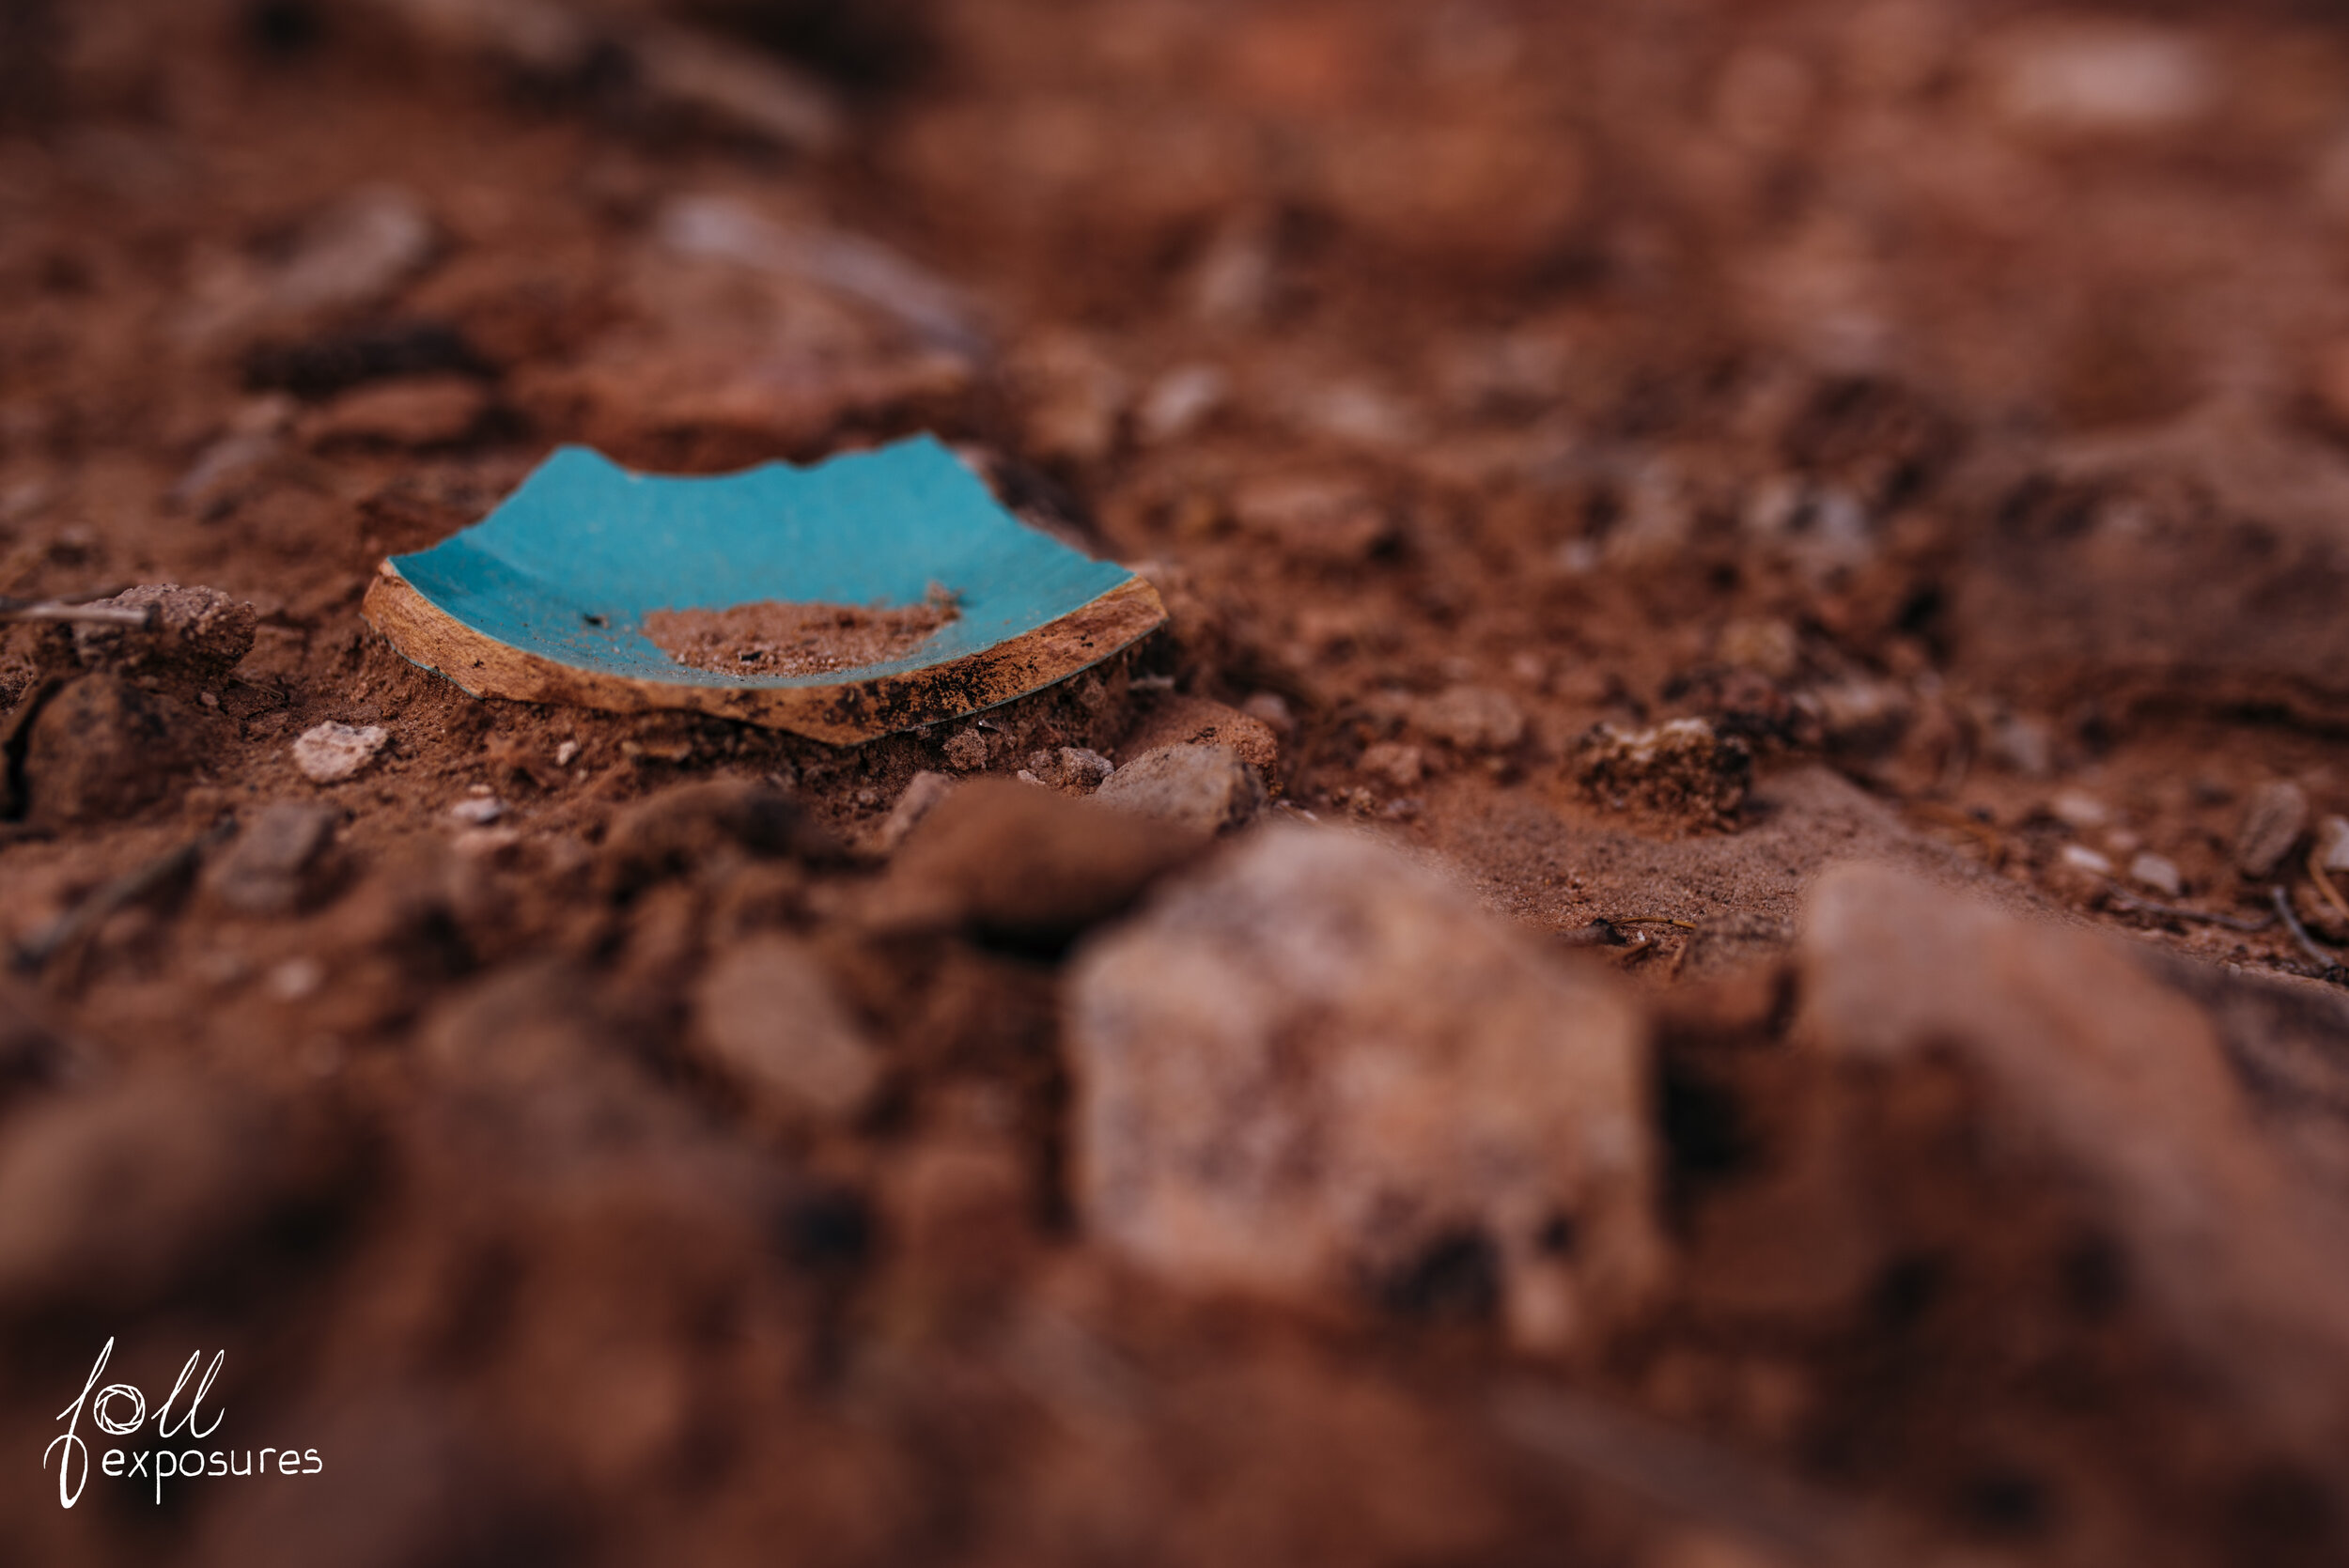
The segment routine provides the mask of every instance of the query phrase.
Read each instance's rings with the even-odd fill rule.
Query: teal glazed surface
[[[577,668],[661,683],[715,688],[816,687],[917,671],[987,649],[1053,622],[1131,579],[1122,567],[1088,559],[1019,521],[936,439],[923,436],[803,468],[775,462],[721,477],[678,477],[634,474],[584,447],[561,447],[484,520],[428,550],[393,558],[400,574],[440,611],[490,638]],[[766,600],[897,608],[920,604],[934,583],[957,595],[959,614],[903,658],[805,675],[731,675],[681,665],[642,633],[642,616],[656,610],[721,609]]]

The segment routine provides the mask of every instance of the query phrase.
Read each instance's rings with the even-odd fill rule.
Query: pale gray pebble
[[[2176,864],[2165,857],[2149,852],[2140,852],[2130,862],[2129,876],[2133,880],[2169,898],[2178,897],[2183,890],[2183,878]]]

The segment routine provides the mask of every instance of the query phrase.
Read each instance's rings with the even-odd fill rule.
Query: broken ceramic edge
[[[946,447],[926,435],[802,468],[775,462],[719,477],[638,475],[583,447],[560,447],[483,521],[426,551],[385,559],[363,603],[363,614],[403,657],[473,694],[624,711],[694,710],[845,744],[975,713],[1066,680],[1139,640],[1166,619],[1155,589],[1123,567],[1088,558],[1014,518]],[[767,600],[900,607],[922,604],[935,584],[957,596],[957,615],[906,655],[848,669],[793,676],[737,676],[682,664],[643,635],[643,615],[657,610],[720,610]]]

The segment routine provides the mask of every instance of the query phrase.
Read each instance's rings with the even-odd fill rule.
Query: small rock
[[[2263,877],[2273,873],[2294,847],[2307,826],[2310,807],[2306,794],[2295,782],[2275,779],[2261,786],[2250,799],[2235,842],[2234,860],[2237,869],[2248,877]]]
[[[1397,788],[1408,789],[1421,783],[1426,772],[1424,753],[1419,747],[1397,741],[1379,741],[1365,748],[1360,760],[1361,770]]]
[[[879,1053],[840,1000],[821,964],[805,943],[786,937],[763,934],[735,946],[715,961],[693,989],[694,1035],[713,1063],[741,1085],[754,1100],[790,1115],[839,1119],[852,1115],[868,1101],[881,1076]]]
[[[1559,966],[1461,895],[1370,841],[1325,830],[1279,826],[1253,836],[1081,951],[1069,975],[1076,1195],[1086,1223],[1102,1241],[1185,1285],[1324,1301],[1373,1301],[1408,1315],[1501,1316],[1519,1344],[1546,1350],[1580,1341],[1640,1296],[1656,1265],[1641,1023],[1630,1005],[1595,979]]]
[[[353,726],[327,721],[310,728],[293,742],[292,753],[297,768],[313,782],[322,784],[341,783],[356,776],[372,763],[389,741],[389,732],[380,725]]]
[[[1125,378],[1098,349],[1079,335],[1050,332],[1016,357],[1009,370],[1014,383],[1026,395],[1023,425],[1026,447],[1041,458],[1079,464],[1099,463],[1116,445],[1129,393]]]
[[[1703,825],[1729,826],[1743,801],[1751,774],[1751,755],[1741,739],[1720,737],[1709,721],[1681,718],[1641,732],[1624,732],[1602,722],[1585,737],[1579,749],[1578,776],[1582,788],[1595,799],[1618,809],[1638,808],[1670,820]]]
[[[30,818],[46,826],[99,821],[130,815],[163,796],[194,759],[196,716],[169,697],[141,690],[113,675],[89,675],[72,681],[57,691],[32,720],[23,765]]]
[[[1990,753],[2001,765],[2016,774],[2030,778],[2045,778],[2054,770],[2054,739],[2052,731],[2045,722],[2028,715],[1999,714],[1990,719],[1986,725]]]
[[[256,640],[256,609],[210,587],[149,583],[96,602],[99,607],[152,611],[152,623],[148,629],[99,624],[79,624],[72,628],[76,657],[85,668],[126,676],[186,699],[217,683],[245,657]]]
[[[2326,872],[2337,873],[2349,872],[2349,819],[2339,815],[2327,815],[2319,822],[2317,832],[2317,849],[2318,862]]]
[[[954,790],[957,782],[948,775],[924,769],[916,773],[907,785],[876,835],[877,846],[884,853],[894,851],[923,818]]]
[[[1095,799],[1116,809],[1174,822],[1205,833],[1227,832],[1252,821],[1270,802],[1259,771],[1232,750],[1219,746],[1184,744],[1162,747],[1142,754],[1119,768],[1095,792]]]
[[[1241,705],[1241,712],[1266,725],[1272,733],[1278,742],[1285,743],[1293,739],[1299,723],[1288,701],[1279,693],[1268,691],[1252,693]],[[1258,767],[1269,767],[1268,763],[1258,761]]]
[[[274,1000],[288,1003],[299,1002],[318,993],[327,979],[324,965],[317,958],[303,955],[286,959],[273,966],[263,978],[264,990]]]
[[[505,814],[505,803],[493,797],[469,796],[449,807],[445,815],[462,826],[480,828],[495,823]]]
[[[452,374],[406,378],[365,385],[345,392],[303,422],[301,432],[313,443],[354,442],[425,449],[458,442],[473,433],[490,411],[489,391],[476,379]]]
[[[2129,872],[2131,879],[2169,898],[2177,898],[2183,892],[2183,880],[2179,868],[2168,858],[2150,852],[2140,852],[2130,862]]]
[[[1280,741],[1273,726],[1262,718],[1210,700],[1169,691],[1158,695],[1145,706],[1121,742],[1121,753],[1132,758],[1165,746],[1183,744],[1212,745],[1229,749],[1269,777],[1277,770]]]
[[[246,825],[228,847],[207,870],[202,882],[207,893],[225,907],[239,913],[278,917],[297,911],[316,890],[321,862],[340,822],[340,814],[328,807],[283,800],[266,807]]]
[[[1282,546],[1304,561],[1334,564],[1365,560],[1397,537],[1394,522],[1387,508],[1356,481],[1306,475],[1280,475],[1254,480],[1242,487],[1233,499],[1233,513],[1241,527]]]
[[[962,927],[1012,941],[1055,943],[1129,907],[1152,881],[1193,856],[1209,841],[1202,831],[1000,779],[965,782],[929,811],[909,835],[863,911],[866,924],[884,930],[942,930]]]
[[[1171,370],[1149,388],[1137,411],[1138,431],[1146,442],[1156,443],[1179,439],[1213,414],[1230,397],[1230,380],[1220,368],[1209,365],[1190,365]]]
[[[2050,802],[2049,811],[2059,820],[2077,831],[2087,831],[2101,827],[2110,820],[2110,814],[2104,804],[2093,797],[2076,789],[2068,789],[2058,792]]]
[[[2108,856],[2086,846],[2075,844],[2065,846],[2060,856],[2061,862],[2065,867],[2101,877],[2109,877],[2115,868]]]
[[[792,858],[822,864],[836,861],[844,854],[840,843],[792,797],[765,784],[736,779],[712,779],[677,784],[634,804],[616,815],[604,840],[601,878],[607,892],[624,896],[668,877],[688,874],[706,860],[730,853]]]
[[[1115,765],[1107,757],[1088,748],[1062,747],[1057,753],[1061,777],[1065,783],[1074,783],[1083,786],[1096,787],[1107,780],[1115,769]]]
[[[1521,708],[1505,692],[1459,684],[1411,705],[1411,720],[1421,731],[1465,752],[1500,752],[1515,746],[1524,736],[1525,721]]]
[[[986,735],[974,725],[959,730],[943,743],[942,752],[948,764],[959,771],[974,771],[985,768],[989,759],[989,749]]]
[[[1092,792],[1114,771],[1114,764],[1096,751],[1079,747],[1062,747],[1055,750],[1039,751],[1030,755],[1028,767],[1019,775],[1025,781],[1039,783],[1065,792],[1082,794]]]
[[[1798,635],[1792,624],[1781,619],[1738,619],[1729,622],[1720,631],[1715,649],[1721,661],[1735,667],[1751,669],[1781,682],[1792,677],[1801,665]]]
[[[568,768],[580,754],[582,750],[581,743],[575,739],[566,739],[558,745],[554,753],[554,763],[559,768]]]
[[[2219,90],[2218,73],[2205,47],[2187,31],[2114,19],[2057,18],[2017,28],[1997,41],[1989,59],[1992,98],[2002,116],[2020,129],[2055,134],[2120,135],[2149,133],[2177,128],[2201,116],[2216,103]]]
[[[289,259],[268,282],[267,315],[296,317],[335,310],[380,297],[427,260],[436,239],[431,218],[412,194],[394,187],[376,187],[353,193],[318,215],[304,228]]]

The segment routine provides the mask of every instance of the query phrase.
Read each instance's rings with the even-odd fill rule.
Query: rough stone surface
[[[390,739],[389,732],[380,725],[353,726],[329,721],[311,727],[293,742],[292,753],[297,768],[315,784],[335,784],[353,778],[369,767]]]
[[[1115,809],[1167,820],[1206,833],[1229,831],[1254,820],[1270,802],[1258,770],[1236,753],[1221,746],[1181,744],[1168,746],[1142,754],[1116,770],[1095,793],[1095,798]]]
[[[1119,754],[1131,758],[1162,747],[1179,744],[1217,745],[1229,749],[1270,778],[1275,776],[1280,759],[1280,743],[1274,729],[1259,717],[1209,700],[1168,691],[1158,696],[1143,711],[1124,738]]]
[[[1582,788],[1601,803],[1689,825],[1728,826],[1744,801],[1751,774],[1750,754],[1742,740],[1720,736],[1707,720],[1680,718],[1641,732],[1623,732],[1604,723],[1595,728],[1579,744],[1576,769]]]
[[[274,917],[295,912],[318,891],[323,861],[341,819],[339,812],[319,805],[282,801],[264,807],[208,868],[203,878],[205,891],[226,908],[240,913]]]
[[[770,934],[746,940],[724,953],[701,978],[692,994],[696,1038],[709,1060],[760,1104],[786,1115],[837,1119],[851,1115],[866,1103],[880,1079],[879,1052],[840,1001],[823,967],[803,942]]]
[[[2236,868],[2248,877],[2263,877],[2272,874],[2287,856],[2306,828],[2310,811],[2308,797],[2299,785],[2288,780],[2275,780],[2262,786],[2248,801],[2233,850]]]
[[[257,617],[254,607],[211,587],[147,583],[96,603],[103,608],[152,609],[152,626],[146,629],[101,624],[78,624],[73,629],[76,657],[86,669],[125,675],[183,697],[192,697],[230,672],[253,647]]]
[[[1639,1296],[1657,1258],[1650,1217],[1642,1023],[1634,1008],[1600,981],[1557,964],[1455,893],[1372,842],[1335,831],[1275,826],[1245,841],[1081,952],[1068,982],[1070,1045],[1077,1093],[1073,1154],[1077,1200],[1092,1233],[1151,1269],[1186,1284],[1335,1303],[1370,1299],[1404,1312],[1499,1312],[1519,1343],[1547,1349],[1568,1345]]]
[[[45,705],[31,724],[23,768],[31,818],[45,825],[101,821],[130,815],[163,797],[194,758],[194,717],[172,698],[143,691],[117,675],[93,674],[69,683]]]
[[[929,812],[904,842],[883,880],[873,889],[863,914],[873,926],[900,930],[964,928],[1017,941],[1059,941],[1129,907],[1152,881],[1197,853],[1206,840],[1202,832],[1009,781],[984,779],[965,783]]]

